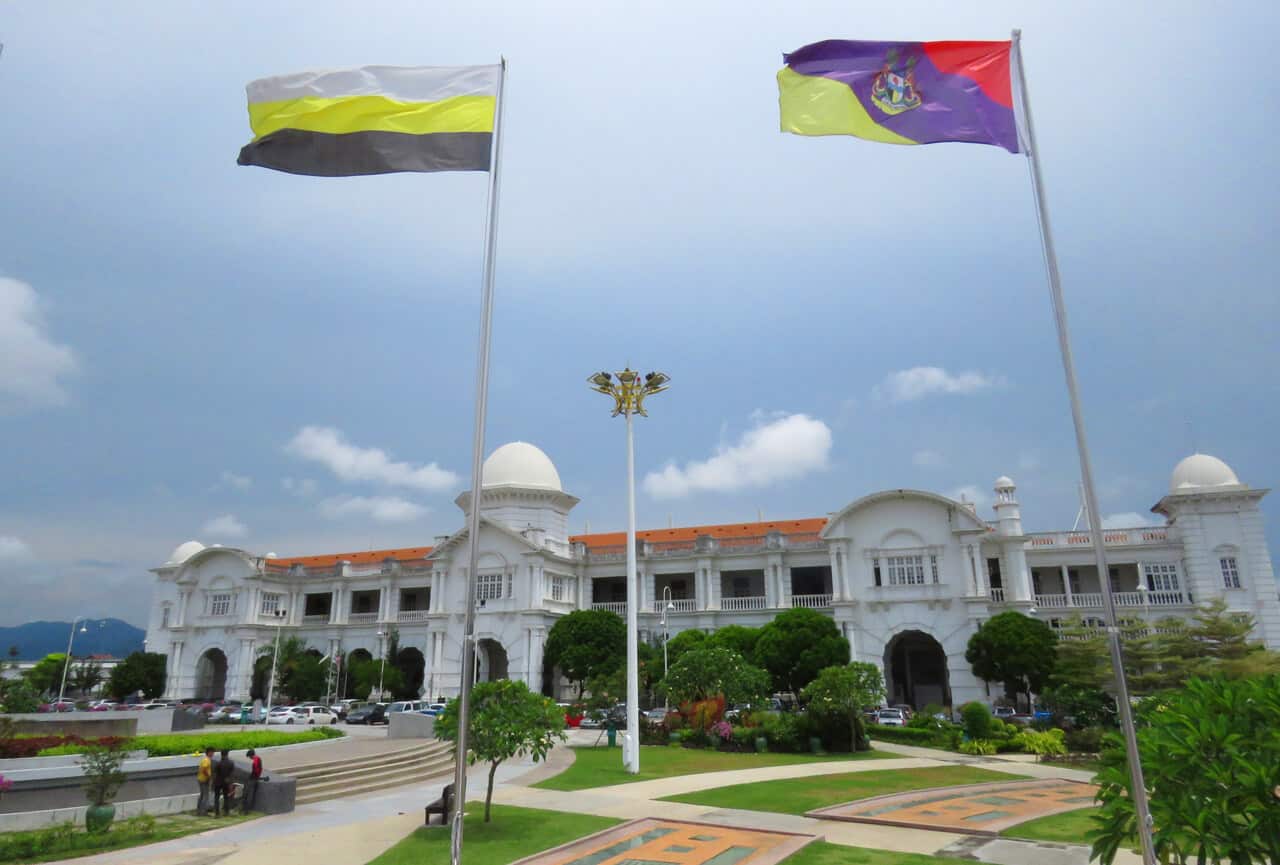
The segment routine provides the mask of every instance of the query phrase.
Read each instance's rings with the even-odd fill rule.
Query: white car
[[[397,701],[390,704],[386,711],[388,715],[401,712],[420,712],[429,705],[423,701],[407,700],[405,701]]]
[[[306,724],[310,725],[319,724],[336,724],[339,717],[326,707],[320,706],[296,706],[294,707],[278,707],[269,713],[267,719],[267,724],[284,724],[289,725]]]
[[[885,726],[891,726],[906,727],[906,719],[902,710],[894,708],[886,708],[878,710],[876,723]]]

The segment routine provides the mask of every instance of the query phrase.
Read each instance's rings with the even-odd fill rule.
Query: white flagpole
[[[478,350],[470,509],[468,516],[468,567],[464,599],[465,615],[461,660],[461,676],[455,761],[454,800],[451,834],[451,864],[461,864],[466,793],[466,775],[470,708],[469,703],[475,670],[474,642],[480,506],[488,389],[499,187],[506,66],[506,58],[502,58],[496,98],[492,163],[490,167],[479,346]]]
[[[1104,613],[1112,666],[1116,676],[1117,700],[1129,767],[1144,865],[1156,865],[1147,792],[1140,760],[1132,710],[1123,663],[1120,638],[1102,530],[1078,389],[1057,259],[1051,230],[1020,47],[1020,29],[1012,31],[1012,44],[1026,132],[1025,149],[1028,157],[1043,249],[1060,350],[1069,397],[1080,462],[1085,500],[1085,511],[1089,516],[1089,527],[1103,599]]]

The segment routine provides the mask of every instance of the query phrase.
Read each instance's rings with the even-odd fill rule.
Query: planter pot
[[[765,753],[768,749],[768,743],[767,738],[763,736],[755,737],[754,743],[755,751],[758,753]]]
[[[101,833],[106,831],[114,820],[115,809],[113,804],[105,804],[103,805],[91,805],[86,809],[85,820],[86,828],[89,833]]]
[[[684,735],[679,731],[674,731],[669,734],[669,745],[679,745]]]
[[[822,752],[822,745],[820,737],[809,737],[809,748],[811,753],[818,754]]]

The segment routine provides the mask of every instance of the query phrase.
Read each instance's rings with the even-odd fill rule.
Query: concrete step
[[[392,772],[367,774],[363,779],[341,779],[328,781],[304,788],[299,787],[295,802],[299,805],[339,798],[365,794],[400,786],[428,783],[437,779],[442,787],[452,775],[454,766],[452,758],[431,761]]]
[[[316,784],[344,778],[357,780],[372,774],[388,773],[442,759],[452,761],[453,755],[451,750],[443,750],[420,753],[394,760],[371,762],[352,762],[343,766],[318,770],[302,775],[295,775],[299,788],[309,788]]]
[[[406,751],[398,751],[382,755],[353,758],[343,761],[331,761],[327,763],[282,770],[286,774],[299,780],[299,782],[358,770],[371,771],[383,768],[392,768],[443,753],[451,753],[451,748],[446,742],[438,745],[414,748]]]
[[[375,760],[410,754],[442,743],[434,741],[425,743],[421,741],[411,741],[402,747],[371,753],[354,753],[330,757],[324,760],[312,762],[292,763],[282,760],[273,763],[272,769],[283,774],[294,775],[295,773],[337,765],[349,765],[352,761]]]

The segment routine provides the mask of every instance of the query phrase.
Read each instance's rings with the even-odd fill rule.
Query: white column
[[[708,567],[708,573],[711,586],[710,589],[711,609],[718,610],[722,608],[722,581],[720,571],[717,565],[713,564]]]
[[[834,544],[828,546],[829,566],[831,571],[833,591],[837,600],[847,600],[848,596],[847,589],[844,583],[839,565],[839,554]]]
[[[1064,593],[1066,597],[1066,605],[1069,609],[1074,606],[1070,581],[1068,565],[1064,564],[1060,566],[1061,579],[1064,589]]]

